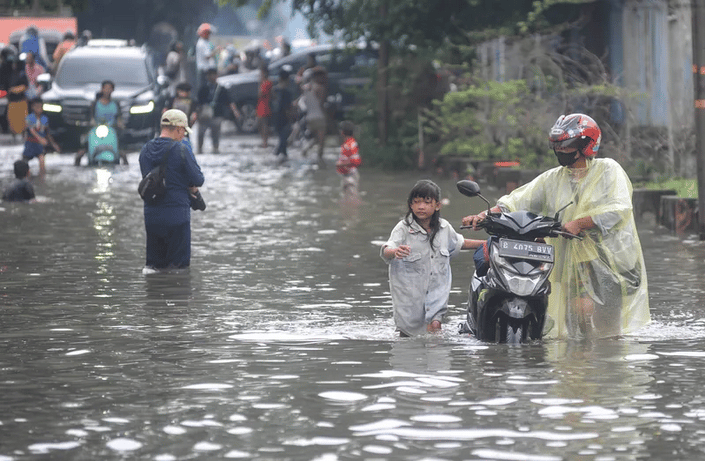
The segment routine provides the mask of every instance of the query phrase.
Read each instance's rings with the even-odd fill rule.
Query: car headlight
[[[136,105],[131,107],[130,110],[130,114],[144,114],[149,113],[153,111],[155,106],[153,101],[149,101],[146,105]]]
[[[44,112],[59,113],[62,111],[62,106],[57,104],[48,103],[44,103],[42,107]]]

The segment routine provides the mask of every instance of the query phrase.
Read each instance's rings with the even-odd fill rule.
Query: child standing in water
[[[401,336],[411,336],[429,332],[440,332],[442,318],[446,312],[452,280],[450,258],[454,256],[462,249],[478,248],[484,241],[467,239],[455,231],[448,221],[440,217],[441,201],[441,189],[430,180],[419,180],[411,191],[408,198],[408,213],[394,228],[389,239],[381,248],[381,256],[389,265],[389,280],[394,312],[394,319]]]
[[[54,140],[49,131],[49,122],[47,116],[43,114],[43,103],[40,97],[36,97],[30,101],[30,108],[31,112],[26,118],[26,139],[23,154],[23,160],[28,161],[36,157],[39,161],[39,171],[40,175],[45,175],[45,155],[47,146],[51,145],[56,152],[60,152],[60,148]]]

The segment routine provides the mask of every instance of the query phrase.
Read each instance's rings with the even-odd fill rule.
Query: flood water
[[[79,460],[145,459],[158,461],[204,459],[313,460],[579,460],[702,459],[705,452],[705,257],[705,245],[693,239],[676,238],[648,223],[639,225],[649,277],[653,323],[638,334],[617,340],[586,342],[551,341],[519,347],[486,344],[457,335],[473,259],[468,251],[454,259],[450,314],[442,335],[400,339],[394,334],[386,266],[379,256],[379,246],[405,211],[406,195],[420,174],[362,171],[363,204],[356,208],[338,204],[338,180],[332,167],[316,170],[295,153],[288,166],[276,166],[254,138],[239,138],[226,154],[198,156],[207,181],[202,189],[208,210],[192,214],[192,267],[188,273],[143,275],[145,237],[141,202],[135,190],[140,177],[136,154],[130,155],[131,165],[107,169],[75,168],[69,155],[49,155],[46,178],[34,178],[39,204],[0,204],[0,461],[40,459]],[[457,228],[462,216],[482,209],[480,200],[461,197],[451,180],[437,179],[450,203],[441,214]],[[20,147],[0,146],[1,179],[10,179],[12,161],[19,157]]]

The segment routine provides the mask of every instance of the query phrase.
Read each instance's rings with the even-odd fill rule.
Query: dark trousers
[[[283,154],[281,155],[287,156],[287,147],[289,135],[291,134],[291,128],[290,124],[276,124],[275,127],[277,131],[279,140],[274,155]]]
[[[213,118],[201,120],[198,121],[197,140],[198,145],[197,148],[197,152],[201,153],[206,130],[210,130],[213,149],[218,150],[221,130],[222,117],[213,117]]]
[[[176,224],[146,221],[145,224],[147,237],[146,242],[146,266],[156,269],[166,269],[185,268],[190,266],[190,251],[191,237],[190,220],[184,223]]]

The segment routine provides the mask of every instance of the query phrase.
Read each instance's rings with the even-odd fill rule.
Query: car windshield
[[[92,83],[99,83],[105,80],[112,80],[116,86],[133,86],[142,87],[150,84],[148,70],[145,60],[140,57],[122,57],[118,59],[114,57],[94,57],[73,57],[69,59],[64,58],[56,78],[57,85],[66,88],[83,86]]]

